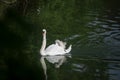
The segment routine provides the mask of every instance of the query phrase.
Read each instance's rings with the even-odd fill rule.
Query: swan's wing
[[[46,49],[45,51],[48,52],[48,51],[52,51],[56,46],[56,44],[51,44],[53,45],[49,45]]]
[[[49,46],[48,46],[45,51],[46,54],[49,55],[58,55],[66,53],[65,52],[64,48],[59,46],[58,44],[53,44]]]

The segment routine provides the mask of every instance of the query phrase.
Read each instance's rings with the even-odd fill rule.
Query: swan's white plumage
[[[43,40],[42,45],[40,51],[41,55],[63,55],[70,52],[71,50],[72,45],[69,46],[68,49],[64,49],[66,48],[66,43],[59,40],[57,40],[54,42],[56,43],[49,46],[45,49],[46,45],[46,31],[47,30],[43,29],[43,33],[44,31],[43,36]]]
[[[62,55],[66,53],[64,50],[64,48],[63,48],[57,44],[53,44],[49,46],[48,46],[45,50],[46,55]]]

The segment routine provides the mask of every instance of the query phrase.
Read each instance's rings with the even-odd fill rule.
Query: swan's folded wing
[[[53,51],[55,49],[56,45],[54,44],[50,45],[46,48],[45,52],[46,50],[46,52]]]
[[[64,49],[56,44],[51,44],[53,45],[48,46],[45,51],[46,54],[49,55],[55,55],[64,54],[65,53]]]

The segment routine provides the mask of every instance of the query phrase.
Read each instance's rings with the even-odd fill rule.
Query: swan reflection
[[[60,67],[67,59],[67,57],[71,58],[71,55],[69,54],[67,55],[63,55],[49,56],[42,56],[40,59],[41,65],[42,63],[42,68],[43,68],[46,79],[47,80],[47,66],[45,61],[47,60],[48,62],[53,64],[55,67],[56,68],[60,68]]]

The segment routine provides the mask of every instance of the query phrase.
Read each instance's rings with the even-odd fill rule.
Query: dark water
[[[73,80],[120,80],[120,8],[118,0],[110,0],[112,1],[106,0],[69,0],[65,1],[59,0],[53,0],[51,1],[47,0],[41,1],[43,0],[36,0],[34,1],[30,0],[20,1],[16,1],[10,4],[5,2],[2,0],[0,2],[0,31],[1,41],[0,46],[1,44],[0,59],[0,80],[26,80],[30,79],[35,80],[68,80],[66,79]],[[39,50],[41,46],[42,40],[42,36],[41,32],[43,28],[47,29],[47,45],[53,44],[55,40],[58,39],[65,41],[68,45],[72,43],[72,50],[69,55],[63,56],[56,56],[40,57]]]

